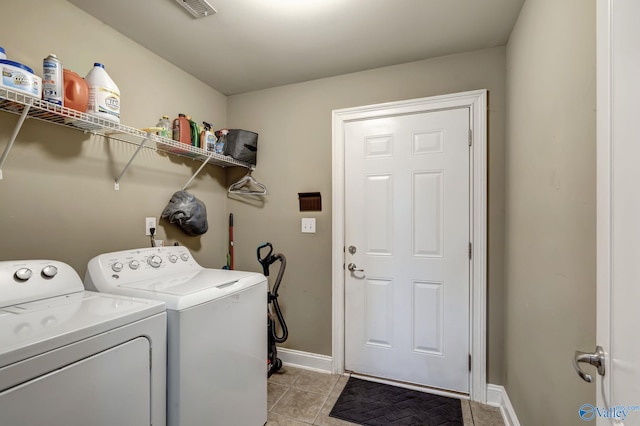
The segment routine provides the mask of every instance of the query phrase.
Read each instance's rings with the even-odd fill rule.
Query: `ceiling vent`
[[[203,18],[215,14],[217,11],[205,0],[175,0],[192,15],[196,18]]]

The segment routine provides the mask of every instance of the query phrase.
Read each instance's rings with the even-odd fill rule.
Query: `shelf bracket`
[[[0,158],[0,180],[2,180],[3,176],[2,172],[2,168],[11,149],[24,122],[27,117],[30,107],[30,105],[25,105],[16,125],[11,135],[8,143],[4,150],[2,155]]]
[[[148,135],[140,144],[118,177],[116,178],[115,183],[115,190],[119,190],[119,184],[121,180],[121,179],[135,158],[145,145],[146,143],[149,139]]]
[[[213,157],[214,153],[211,153],[207,158],[198,169],[192,176],[188,181],[182,188],[183,192],[186,189],[193,180],[208,163],[211,158]]]

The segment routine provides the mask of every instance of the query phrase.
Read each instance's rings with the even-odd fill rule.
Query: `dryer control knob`
[[[189,259],[189,255],[186,253],[182,253],[180,256],[180,257],[183,261],[187,261]]]
[[[32,272],[30,269],[26,268],[21,268],[15,272],[14,276],[17,280],[22,281],[27,281],[32,276]]]
[[[148,263],[151,267],[156,268],[157,268],[161,265],[162,261],[161,257],[157,255],[153,255],[148,259]]]
[[[52,265],[46,265],[42,270],[42,275],[46,278],[53,278],[58,272],[58,268]]]
[[[129,262],[129,267],[134,270],[135,270],[139,268],[140,264],[138,260],[133,260]]]
[[[115,272],[121,272],[124,266],[123,265],[121,262],[115,262],[112,266],[112,270]]]
[[[176,263],[178,259],[178,257],[177,256],[172,254],[172,255],[169,256],[169,261],[172,263]]]

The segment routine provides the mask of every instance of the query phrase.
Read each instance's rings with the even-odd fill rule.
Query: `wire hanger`
[[[231,185],[228,189],[228,193],[248,195],[267,195],[268,193],[266,186],[260,183],[253,178],[251,174],[253,170],[249,169],[248,173],[243,177],[235,183]]]

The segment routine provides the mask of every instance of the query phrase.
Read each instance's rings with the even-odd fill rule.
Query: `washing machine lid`
[[[124,296],[83,291],[65,295],[11,306],[0,309],[0,368],[11,364],[126,325],[154,315],[161,314],[165,311],[164,303],[152,300],[142,300]]]
[[[170,274],[152,279],[119,284],[114,292],[142,298],[164,301],[168,310],[183,310],[242,291],[266,281],[266,277],[259,273],[232,270],[212,269],[200,269],[174,274]]]

